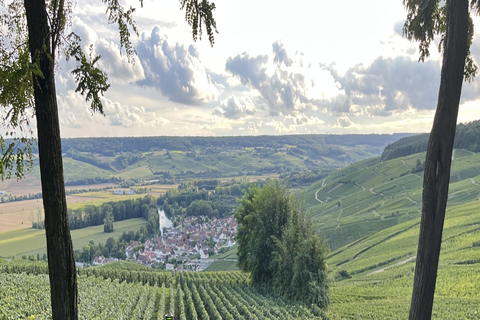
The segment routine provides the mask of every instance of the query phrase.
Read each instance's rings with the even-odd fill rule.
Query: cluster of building
[[[227,249],[234,245],[234,241],[237,230],[237,223],[234,217],[230,217],[219,219],[214,218],[204,223],[195,223],[199,220],[204,221],[205,217],[187,217],[180,226],[168,228],[163,235],[148,240],[144,243],[137,241],[133,241],[126,249],[127,260],[133,261],[147,266],[151,266],[155,264],[164,264],[167,269],[174,269],[176,265],[168,262],[176,261],[177,268],[191,267],[203,264],[202,260],[206,259]],[[94,265],[110,263],[117,260],[110,258],[105,258],[102,256],[94,258]]]

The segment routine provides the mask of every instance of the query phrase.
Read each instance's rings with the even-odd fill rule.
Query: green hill
[[[111,182],[117,182],[121,179],[156,179],[166,183],[172,183],[179,180],[196,178],[201,179],[240,176],[247,176],[273,174],[277,175],[308,170],[343,167],[352,163],[380,155],[386,145],[409,134],[379,135],[371,135],[304,135],[270,136],[214,137],[149,137],[127,138],[89,138],[67,139],[62,140],[65,180],[67,185],[78,185]],[[36,178],[40,178],[38,155],[34,155],[32,173]]]
[[[328,261],[331,276],[336,275],[336,280],[332,286],[332,301],[329,311],[330,319],[407,319],[413,283],[413,273],[417,247],[420,218],[416,218],[383,230],[337,250],[330,254]],[[480,201],[475,200],[462,205],[452,206],[447,210],[445,222],[433,312],[433,319],[478,319],[480,312],[480,274],[478,270],[480,263]],[[350,278],[341,276],[341,274],[352,276]]]
[[[429,134],[420,134],[402,138],[386,146],[381,157],[383,161],[388,160],[421,152],[426,152]],[[457,125],[455,137],[454,148],[467,150],[473,152],[480,152],[480,119],[469,123]]]
[[[319,230],[328,240],[333,250],[381,230],[418,217],[421,209],[421,202],[423,175],[422,161],[425,157],[424,152],[382,162],[380,158],[373,158],[356,163],[346,168],[335,172],[305,190],[305,198],[314,218],[319,225]],[[452,164],[450,189],[448,205],[453,206],[466,203],[477,199],[480,192],[480,161],[480,154],[476,154],[463,150],[455,150]]]

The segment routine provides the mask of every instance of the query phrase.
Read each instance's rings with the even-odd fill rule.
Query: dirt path
[[[315,198],[318,202],[323,203],[325,202],[319,199],[318,198],[318,192],[322,190],[325,185],[326,178],[324,179],[323,179],[321,188],[316,191],[315,194]]]
[[[393,265],[388,266],[371,272],[366,275],[370,275],[382,272],[392,267],[404,264],[416,258],[416,256],[412,256]]]
[[[403,159],[401,160],[403,164],[403,165],[410,169],[414,168],[413,167],[409,165],[407,165],[405,161]]]
[[[405,198],[407,199],[413,203],[416,204],[418,204],[418,202],[414,200],[409,197]]]

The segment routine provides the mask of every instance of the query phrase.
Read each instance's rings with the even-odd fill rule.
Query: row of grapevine
[[[0,319],[5,320],[25,319],[31,315],[35,315],[45,319],[51,318],[50,299],[50,292],[48,284],[48,275],[40,275],[36,276],[23,274],[14,274],[0,273]]]
[[[165,309],[165,305],[166,299],[165,297],[166,293],[165,284],[162,284],[162,286],[160,289],[160,291],[158,299],[157,316],[157,320],[162,320],[164,319]]]
[[[122,282],[125,281],[129,283],[134,283],[138,282],[144,285],[148,283],[151,287],[155,285],[160,286],[165,282],[166,288],[170,286],[173,280],[173,272],[158,272],[140,271],[118,270],[110,269],[88,268],[78,268],[78,275],[83,275],[101,277],[105,279],[118,279]]]
[[[48,274],[48,266],[46,263],[34,261],[34,262],[30,261],[20,260],[13,263],[0,263],[0,273],[14,273],[16,274],[21,273],[37,275],[42,274]]]
[[[189,289],[187,285],[186,287],[186,281],[183,281],[181,284],[183,292],[184,292],[184,297],[185,303],[184,301],[185,306],[185,310],[187,317],[187,319],[192,320],[197,320],[198,318],[197,314],[190,290]]]
[[[92,268],[81,271],[78,279],[79,289],[79,298],[78,303],[80,320],[95,319],[126,319],[157,320],[164,319],[165,314],[170,313],[175,315],[175,319],[187,320],[242,320],[298,318],[305,319],[323,318],[323,311],[299,305],[293,306],[272,297],[266,297],[247,284],[247,276],[238,272],[197,273],[189,272],[171,273],[117,270],[104,270]],[[51,319],[48,274],[33,275],[8,273],[4,267],[0,272],[0,319]],[[135,281],[129,280],[128,277],[137,277]],[[151,276],[156,280],[150,285]]]

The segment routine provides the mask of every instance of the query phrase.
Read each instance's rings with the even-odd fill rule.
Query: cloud
[[[394,32],[398,35],[403,37],[403,27],[405,22],[404,20],[400,20],[400,21],[395,22],[394,27]]]
[[[440,63],[431,60],[421,63],[401,56],[394,58],[377,57],[368,67],[358,65],[349,69],[342,75],[332,66],[324,66],[329,72],[345,93],[325,102],[327,110],[333,114],[344,115],[351,111],[355,114],[361,114],[366,113],[371,116],[388,116],[405,112],[411,109],[424,110],[433,110],[436,106],[440,76]]]
[[[134,64],[129,62],[126,56],[121,54],[119,46],[113,42],[105,39],[98,36],[94,29],[79,18],[75,18],[74,21],[73,31],[82,38],[82,48],[87,56],[90,52],[90,45],[92,45],[94,55],[100,55],[101,57],[98,63],[99,67],[108,75],[110,81],[113,81],[119,83],[132,83],[140,80],[144,78],[144,72],[141,64]]]
[[[170,44],[167,40],[167,38],[160,35],[160,29],[156,26],[152,31],[150,36],[148,37],[143,34],[141,39],[137,46],[137,53],[144,70],[145,79],[136,83],[142,86],[155,88],[159,90],[172,101],[190,105],[202,105],[218,98],[218,90],[212,82],[203,65],[199,59],[199,55],[194,46],[191,45],[187,48],[179,44]]]
[[[337,119],[337,123],[338,127],[343,128],[347,128],[353,125],[352,121],[346,116],[343,117],[338,117]]]
[[[232,58],[228,58],[226,65],[226,69],[232,73],[240,78],[242,84],[246,85],[250,84],[255,88],[260,88],[267,79],[266,67],[269,57],[265,55],[254,57],[250,57],[248,54],[244,53]]]
[[[215,115],[223,116],[223,117],[231,119],[239,119],[255,113],[255,107],[251,99],[247,98],[242,98],[240,99],[233,95],[221,101],[220,102],[220,106],[215,107],[212,113]]]
[[[102,97],[102,103],[103,103],[106,116],[106,120],[110,122],[110,125],[124,127],[128,128],[133,127],[154,127],[163,126],[169,124],[169,120],[159,116],[156,116],[154,112],[146,112],[144,107],[140,107],[123,105],[121,103],[112,101]]]
[[[272,45],[274,54],[273,59],[274,62],[278,64],[284,63],[288,68],[292,65],[293,61],[289,58],[285,48],[283,44],[282,43],[277,41],[278,42],[273,43]]]
[[[255,89],[260,93],[263,103],[266,104],[270,116],[289,115],[295,115],[305,110],[315,110],[316,106],[312,104],[308,96],[308,92],[316,85],[321,86],[321,83],[317,83],[313,80],[306,77],[305,74],[312,71],[307,68],[302,67],[301,59],[298,63],[289,58],[282,43],[277,42],[272,45],[273,51],[273,57],[266,55],[260,55],[252,58],[247,52],[227,59],[226,66],[226,70],[239,78],[244,85],[249,86]]]

